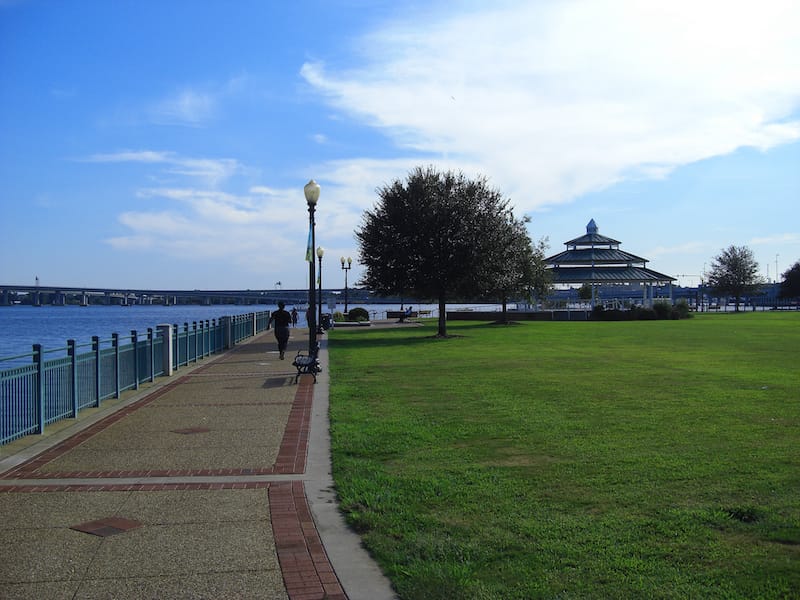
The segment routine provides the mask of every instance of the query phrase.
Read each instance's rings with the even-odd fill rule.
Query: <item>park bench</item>
[[[301,374],[311,374],[316,384],[316,374],[322,371],[318,358],[319,344],[318,342],[312,354],[303,354],[302,351],[298,352],[293,360],[292,365],[298,370],[295,378],[295,384]]]
[[[418,312],[414,311],[407,313],[404,311],[387,311],[386,316],[387,314],[387,319],[391,319],[395,318],[399,319],[410,318],[415,318],[418,316]]]

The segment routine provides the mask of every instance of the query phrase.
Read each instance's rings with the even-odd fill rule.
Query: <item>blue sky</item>
[[[767,2],[501,1],[188,1],[0,0],[0,283],[80,286],[150,288],[304,288],[308,271],[304,259],[308,222],[302,187],[312,177],[323,186],[317,212],[317,242],[325,248],[324,286],[344,285],[338,257],[353,256],[352,283],[360,275],[354,229],[377,198],[375,189],[423,164],[485,176],[510,199],[518,216],[529,215],[532,239],[547,237],[555,254],[594,218],[603,234],[620,240],[625,250],[650,259],[649,266],[694,286],[719,250],[732,244],[750,246],[769,279],[800,259],[800,2],[775,0]]]

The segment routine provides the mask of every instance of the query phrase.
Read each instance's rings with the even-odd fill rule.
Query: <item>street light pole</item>
[[[316,329],[315,284],[314,280],[315,268],[313,253],[313,249],[315,245],[315,222],[314,217],[315,209],[320,193],[320,187],[312,178],[304,187],[304,194],[307,202],[309,215],[309,236],[306,254],[306,260],[309,264],[309,308],[307,313],[307,317],[309,330],[309,355],[316,355]]]
[[[352,258],[348,256],[347,260],[343,255],[340,259],[341,263],[341,267],[345,274],[345,307],[344,311],[346,315],[348,312],[348,272],[351,268],[352,264]]]
[[[324,332],[322,325],[322,259],[324,254],[324,250],[322,247],[318,247],[316,251],[319,263],[319,275],[318,282],[319,288],[318,311],[317,334],[323,334]]]

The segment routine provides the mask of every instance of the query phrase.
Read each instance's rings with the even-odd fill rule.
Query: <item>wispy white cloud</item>
[[[763,237],[756,237],[750,240],[749,244],[757,246],[764,245],[770,246],[778,244],[785,245],[796,245],[800,244],[800,234],[796,233],[784,233]]]
[[[654,259],[665,257],[674,257],[679,255],[694,254],[700,252],[707,252],[713,250],[714,246],[711,242],[705,241],[692,241],[672,246],[658,246],[648,251],[648,257]]]
[[[197,127],[202,125],[214,116],[216,107],[216,98],[208,93],[190,89],[184,89],[152,105],[148,112],[152,121],[158,124],[173,124]]]
[[[307,223],[300,212],[286,208],[299,195],[300,190],[281,190],[261,186],[251,188],[248,194],[241,195],[205,188],[145,188],[138,191],[138,197],[153,207],[123,212],[117,220],[129,231],[126,235],[116,236],[105,240],[112,248],[125,251],[144,250],[172,257],[197,261],[208,260],[227,262],[247,271],[258,273],[278,270],[287,257],[294,255],[298,261],[302,258],[304,235]]]
[[[166,168],[164,172],[199,180],[210,186],[216,186],[245,170],[241,164],[235,159],[225,158],[214,159],[185,157],[172,152],[145,150],[127,150],[114,153],[103,153],[95,154],[81,160],[85,162],[134,163],[164,164]]]
[[[491,175],[523,210],[565,201],[629,178],[663,178],[678,166],[750,146],[765,149],[800,138],[800,123],[796,112],[800,104],[800,4],[785,0],[757,4],[720,1],[648,3],[620,0],[578,0],[571,2],[508,2],[436,19],[388,25],[363,42],[370,50],[361,67],[347,71],[328,71],[323,63],[306,63],[300,74],[334,106],[386,132],[400,146],[434,158],[437,163],[455,159]]]
[[[174,160],[174,156],[172,153],[146,150],[138,151],[133,151],[127,150],[114,153],[100,153],[92,155],[82,160],[86,162],[107,162],[111,163],[118,162],[134,162],[151,163],[168,162]]]

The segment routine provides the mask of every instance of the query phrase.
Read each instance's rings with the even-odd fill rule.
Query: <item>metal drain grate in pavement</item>
[[[205,427],[194,427],[190,428],[186,428],[182,429],[170,430],[174,433],[182,434],[187,435],[210,432],[210,429]]]
[[[101,537],[105,537],[122,533],[142,526],[142,523],[134,520],[117,517],[110,517],[73,526],[69,529]]]

